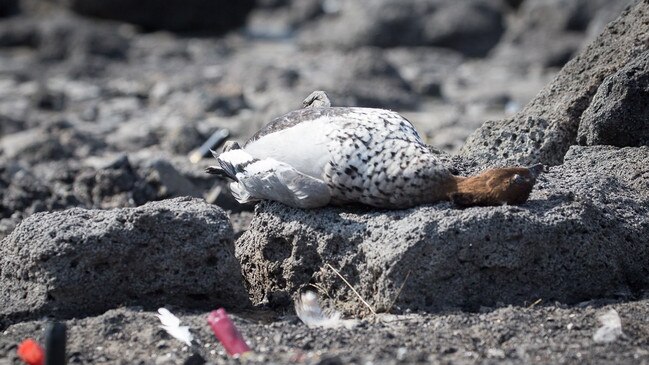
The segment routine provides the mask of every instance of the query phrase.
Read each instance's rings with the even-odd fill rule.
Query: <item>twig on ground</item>
[[[389,313],[393,307],[396,302],[408,279],[411,273],[411,271],[410,269],[407,273],[405,278],[397,293],[395,297],[388,308],[386,312],[387,313]]]
[[[352,291],[366,307],[370,310],[373,315],[377,315],[375,311],[360,295],[346,279],[331,265],[328,262],[326,265],[336,274],[341,278],[344,282]]]
[[[542,298],[540,298],[538,299],[529,305],[528,308],[532,308],[537,305],[541,303],[542,302]]]

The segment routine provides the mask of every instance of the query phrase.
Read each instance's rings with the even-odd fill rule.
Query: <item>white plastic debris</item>
[[[332,310],[323,310],[319,304],[317,295],[314,292],[308,291],[301,295],[300,299],[295,304],[296,315],[309,327],[336,328],[340,327],[351,328],[356,327],[357,321],[353,320],[341,320],[339,312]]]
[[[602,325],[596,332],[593,336],[593,340],[598,343],[607,343],[614,342],[617,338],[623,334],[622,330],[621,321],[620,317],[615,309],[612,309],[604,314],[598,317],[599,320]]]
[[[180,319],[178,318],[165,308],[159,308],[157,316],[162,324],[160,327],[164,329],[168,334],[180,341],[183,342],[189,346],[192,346],[193,335],[189,331],[189,326],[180,326]]]

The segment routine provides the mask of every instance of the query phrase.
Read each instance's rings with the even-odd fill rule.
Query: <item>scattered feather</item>
[[[295,309],[297,315],[303,323],[310,327],[335,328],[343,327],[351,329],[356,326],[357,321],[353,320],[340,320],[340,313],[334,310],[323,310],[319,304],[317,295],[314,292],[308,291],[301,295],[300,299],[295,304]]]
[[[168,310],[164,308],[159,308],[157,316],[162,324],[160,327],[164,329],[168,334],[180,341],[183,342],[189,346],[192,346],[193,337],[189,330],[189,326],[180,326],[180,319],[175,316]]]
[[[616,310],[612,309],[604,314],[598,317],[599,320],[602,325],[596,332],[593,336],[593,340],[598,343],[607,343],[614,342],[617,338],[623,334],[622,331],[621,320]]]

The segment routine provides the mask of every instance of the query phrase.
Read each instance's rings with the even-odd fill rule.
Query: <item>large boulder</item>
[[[590,145],[607,144],[621,147],[630,146],[649,145],[649,50],[631,61],[617,72],[605,79],[598,89],[590,105],[585,111],[582,116],[578,131],[578,140],[580,144]]]
[[[0,322],[10,322],[20,318],[42,315],[70,315],[79,316],[98,313],[121,305],[162,306],[167,304],[208,309],[219,306],[230,308],[244,308],[249,302],[240,272],[240,266],[234,255],[232,228],[224,211],[217,207],[193,198],[177,198],[148,204],[141,207],[110,210],[89,210],[78,208],[52,213],[37,213],[25,219],[0,245]]]
[[[575,147],[567,153],[565,163],[542,175],[528,202],[521,206],[478,207],[461,210],[445,203],[397,211],[381,211],[359,208],[330,208],[314,210],[292,209],[277,203],[263,203],[258,205],[249,230],[237,240],[236,249],[253,301],[283,307],[305,287],[317,288],[336,300],[339,306],[348,312],[363,311],[363,307],[351,290],[327,265],[334,267],[376,311],[387,311],[393,308],[433,311],[448,308],[476,309],[501,303],[524,304],[539,300],[573,303],[604,296],[629,296],[649,287],[649,180],[645,168],[649,163],[649,148]]]
[[[606,77],[615,73],[636,57],[649,49],[646,38],[649,33],[649,1],[643,0],[633,7],[625,10],[619,18],[607,26],[606,30],[578,56],[567,64],[553,81],[547,86],[520,112],[513,117],[498,121],[488,121],[471,136],[461,150],[462,155],[469,156],[478,162],[485,165],[542,163],[552,165],[560,164],[569,147],[577,142],[577,132],[581,117],[590,104],[596,92]]]

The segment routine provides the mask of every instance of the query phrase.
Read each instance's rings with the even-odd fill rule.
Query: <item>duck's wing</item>
[[[246,146],[268,135],[282,131],[303,123],[313,121],[323,117],[329,117],[337,115],[341,115],[345,113],[345,110],[350,108],[337,108],[315,107],[311,107],[292,111],[274,119],[262,128],[246,142]]]
[[[288,164],[270,158],[262,159],[257,159],[250,155],[244,150],[234,150],[221,154],[217,159],[220,165],[220,170],[235,181],[230,184],[231,191],[236,199],[241,203],[264,199],[276,201],[298,208],[313,208],[327,205],[331,198],[329,188],[323,181],[301,173]]]

